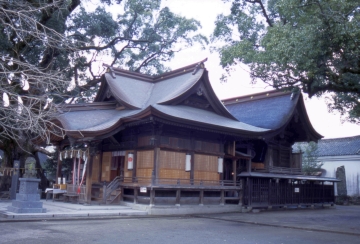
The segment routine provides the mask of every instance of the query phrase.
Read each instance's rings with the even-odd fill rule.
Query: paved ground
[[[294,209],[280,210],[262,211],[258,213],[241,213],[237,212],[231,213],[191,215],[191,218],[213,221],[224,221],[230,224],[246,224],[257,225],[267,227],[279,227],[282,229],[288,228],[306,231],[312,231],[343,234],[355,236],[360,239],[360,206],[336,206],[335,208],[303,209]],[[41,214],[15,214],[7,211],[7,206],[11,205],[11,201],[2,201],[0,204],[0,222],[22,221],[29,220],[61,220],[78,219],[87,220],[91,219],[118,218],[161,218],[161,216],[148,216],[146,212],[132,209],[126,206],[86,206],[79,204],[75,204],[59,202],[43,201],[44,206],[47,210],[47,213]]]
[[[46,208],[46,213],[24,214],[20,214],[7,211],[7,206],[11,206],[11,201],[0,201],[0,221],[28,220],[45,219],[58,219],[81,218],[101,218],[108,217],[131,216],[138,216],[147,215],[147,213],[143,211],[135,210],[129,207],[117,205],[118,206],[110,205],[97,205],[87,206],[80,204],[70,203],[66,203],[58,201],[54,202],[50,200],[49,201],[41,200],[43,203],[43,208]]]
[[[266,226],[272,226],[288,228],[293,228],[311,231],[322,231],[332,233],[341,233],[354,235],[358,236],[360,244],[360,206],[336,206],[335,208],[315,209],[298,209],[278,210],[266,211],[258,213],[226,213],[222,214],[200,215],[199,217],[211,218],[243,223],[248,223]]]
[[[121,218],[102,220],[73,220],[24,222],[0,222],[0,243],[5,244],[53,244],[76,243],[76,244],[105,243],[168,244],[166,243],[177,244],[191,243],[202,244],[237,243],[267,244],[269,243],[286,244],[315,244],[324,243],[329,244],[338,243],[355,244],[359,243],[359,236],[335,233],[268,226],[256,225],[224,220],[194,217],[190,216],[176,217],[163,216],[154,218]],[[250,216],[252,214],[242,214]]]

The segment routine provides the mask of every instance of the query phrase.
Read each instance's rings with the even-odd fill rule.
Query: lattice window
[[[190,177],[190,173],[185,171],[185,160],[186,154],[184,153],[178,152],[164,151],[160,151],[159,173],[159,177],[165,179],[163,178],[170,179],[189,179]]]
[[[194,157],[194,179],[197,180],[212,180],[216,181],[219,180],[219,175],[217,171],[218,169],[218,158],[217,156],[205,155],[195,154]]]
[[[105,152],[103,153],[102,162],[102,172],[101,181],[110,181],[110,176],[111,158],[111,152]]]
[[[153,150],[149,150],[147,151],[138,151],[137,153],[136,164],[138,169],[143,168],[151,168],[152,170],[154,163],[154,152]]]

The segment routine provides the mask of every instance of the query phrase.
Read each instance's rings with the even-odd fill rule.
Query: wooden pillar
[[[62,177],[62,161],[60,159],[60,149],[59,145],[55,145],[56,147],[56,151],[58,152],[57,163],[56,177],[55,180],[58,181],[56,180],[60,177]]]
[[[204,190],[200,190],[199,199],[199,205],[202,206],[204,205]]]
[[[192,152],[190,153],[191,157],[191,163],[190,178],[190,182],[194,182],[194,174],[195,160],[195,156],[194,152]]]
[[[246,166],[247,172],[251,172],[251,159],[247,159],[246,164]]]
[[[240,180],[241,184],[240,183],[241,187],[240,191],[238,191],[239,196],[239,200],[238,205],[242,206],[243,204],[244,195],[243,182],[244,180],[242,179]]]
[[[121,192],[120,195],[120,202],[122,202],[124,197],[123,198],[124,194],[124,189],[121,185],[120,187]]]
[[[134,150],[133,154],[134,156],[133,161],[133,165],[132,174],[133,180],[136,176],[137,162],[137,150]]]
[[[154,163],[153,168],[155,175],[155,184],[157,184],[157,180],[159,177],[159,172],[160,156],[160,148],[156,147],[155,149],[154,147]]]
[[[220,193],[220,205],[224,205],[225,203],[225,201],[224,194],[225,196],[224,192],[225,194],[224,190],[221,190]]]
[[[248,206],[251,206],[252,204],[252,189],[251,191],[252,187],[251,184],[251,180],[248,176],[247,181],[247,186],[248,190],[247,188],[248,198]]]
[[[90,157],[88,162],[86,166],[86,189],[85,194],[86,192],[85,200],[86,204],[91,204],[92,186],[92,173],[93,159],[94,155],[92,154],[90,154]]]
[[[175,203],[176,206],[180,206],[181,191],[182,190],[178,189],[176,191],[176,205]]]
[[[271,179],[269,179],[268,192],[268,204],[270,207],[271,203]]]
[[[154,206],[155,204],[155,191],[156,190],[152,189],[150,191],[150,206]]]
[[[325,200],[325,190],[324,192],[325,188],[324,185],[324,181],[321,182],[322,188],[321,195],[322,195],[321,199],[322,198],[323,207],[324,206]]]
[[[236,169],[237,164],[237,160],[235,159],[234,158],[233,163],[232,167],[233,165],[232,169],[233,167],[232,173],[233,171],[233,178],[234,186],[236,186],[237,172],[236,174],[237,170],[237,167]]]
[[[135,186],[134,191],[134,204],[137,204],[138,202],[138,190]]]
[[[102,165],[103,153],[102,150],[98,156],[100,157],[99,160],[99,165],[98,178],[98,182],[101,182],[102,176]]]

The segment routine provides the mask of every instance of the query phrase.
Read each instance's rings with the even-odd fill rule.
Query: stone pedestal
[[[16,200],[12,200],[12,206],[8,206],[8,211],[18,213],[45,213],[47,209],[43,208],[42,209],[43,204],[40,200],[40,196],[38,192],[38,184],[40,181],[40,179],[30,178],[21,178],[19,179],[20,183],[20,186],[19,193],[16,194]]]

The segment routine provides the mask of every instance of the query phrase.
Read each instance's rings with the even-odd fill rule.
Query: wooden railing
[[[108,184],[109,185],[104,184],[103,191],[103,203],[106,203],[108,198],[110,197],[111,193],[119,188],[120,184],[123,180],[123,177],[117,176],[113,181]]]
[[[147,186],[145,185],[158,186],[213,186],[228,187],[232,186],[234,187],[238,187],[240,186],[240,182],[236,182],[229,180],[204,180],[184,179],[180,179],[162,178],[140,177],[119,177],[120,179],[121,184],[133,184],[142,185]]]

